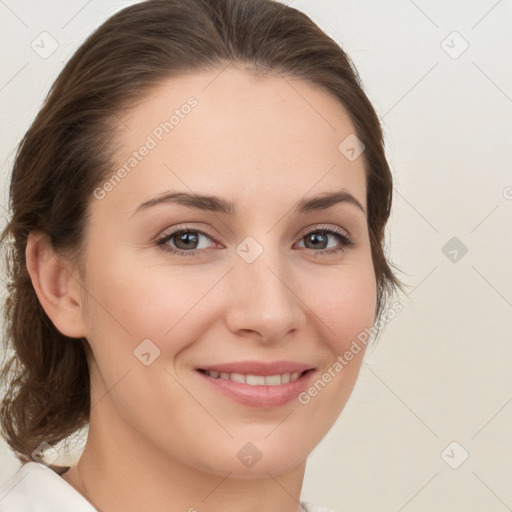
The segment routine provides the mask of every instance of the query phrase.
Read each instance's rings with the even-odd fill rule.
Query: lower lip
[[[268,385],[251,385],[234,381],[211,377],[203,372],[196,372],[210,385],[217,391],[239,403],[244,405],[256,407],[274,407],[283,405],[297,398],[297,396],[307,388],[314,372],[313,370],[309,370],[294,381],[284,384],[272,386]]]

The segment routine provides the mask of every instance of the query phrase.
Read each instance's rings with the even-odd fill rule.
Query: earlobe
[[[26,265],[35,291],[42,307],[57,329],[64,335],[75,338],[86,337],[81,298],[81,287],[77,276],[72,274],[72,266],[52,249],[48,234],[40,232],[31,232],[28,237],[26,251]]]

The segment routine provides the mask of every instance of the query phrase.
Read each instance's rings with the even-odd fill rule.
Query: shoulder
[[[303,512],[335,512],[330,509],[307,502],[303,501],[301,501],[301,507]]]
[[[13,476],[0,486],[0,512],[68,512],[72,510],[76,512],[96,512],[94,508],[70,485],[55,471],[44,465],[36,462],[28,462],[23,464]]]

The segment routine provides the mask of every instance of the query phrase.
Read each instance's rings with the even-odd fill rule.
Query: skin
[[[27,247],[27,263],[39,300],[58,329],[71,337],[86,337],[91,347],[91,416],[87,445],[78,463],[61,476],[103,511],[225,511],[234,502],[238,512],[297,512],[307,456],[331,428],[351,394],[364,354],[364,349],[305,406],[294,400],[282,406],[259,408],[239,404],[210,388],[195,370],[202,365],[245,360],[271,361],[287,360],[311,363],[318,379],[374,320],[376,287],[365,212],[344,201],[324,210],[295,215],[292,208],[301,199],[345,189],[367,209],[364,158],[349,161],[338,149],[340,142],[355,131],[342,105],[328,93],[299,80],[274,74],[260,75],[232,66],[221,73],[206,71],[165,81],[123,116],[116,141],[116,169],[141,145],[156,126],[193,95],[199,103],[103,200],[93,199],[84,255],[86,266],[82,273],[69,261],[52,253],[43,234],[32,233]],[[168,190],[216,195],[236,203],[239,210],[236,216],[197,210],[174,204],[162,204],[132,215],[138,205]],[[190,228],[210,231],[212,238],[202,237],[196,255],[172,255],[155,244],[155,237],[186,224]],[[356,244],[342,252],[328,254],[342,243],[334,234],[319,250],[303,238],[308,231],[320,228],[337,228],[350,235]],[[253,263],[246,263],[235,250],[247,236],[253,237],[264,251]],[[148,337],[160,350],[160,355],[147,367],[133,354],[138,345]],[[241,463],[236,453],[249,441],[260,450],[262,458],[250,468]],[[183,248],[176,237],[166,245]]]

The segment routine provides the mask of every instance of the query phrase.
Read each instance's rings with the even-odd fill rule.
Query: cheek
[[[194,332],[203,328],[206,321],[204,317],[205,306],[212,313],[215,306],[205,297],[221,275],[214,271],[194,271],[186,267],[145,264],[119,254],[114,257],[112,252],[108,260],[91,259],[90,268],[94,269],[87,282],[87,288],[91,290],[88,299],[90,310],[87,321],[92,344],[95,340],[109,339],[113,348],[124,351],[129,348],[129,354],[145,339],[152,339],[162,352],[178,352],[193,341]],[[97,348],[103,350],[102,345]]]
[[[218,295],[228,292],[220,281],[226,268],[213,268],[209,265],[192,267],[183,266],[147,265],[111,248],[108,259],[105,258],[106,250],[91,259],[90,268],[95,270],[86,284],[91,291],[89,303],[93,305],[89,317],[91,339],[107,336],[112,340],[117,338],[125,344],[129,341],[131,351],[146,338],[154,339],[161,351],[177,353],[189,344],[222,315],[222,308],[229,308],[229,304]],[[315,323],[332,350],[341,354],[357,335],[373,324],[376,301],[376,286],[371,257],[357,257],[345,266],[334,268],[327,266],[299,266],[292,280],[294,292],[310,322]]]
[[[344,267],[334,274],[326,275],[322,278],[317,277],[313,282],[309,282],[308,305],[315,312],[319,322],[324,326],[325,335],[331,346],[338,353],[342,353],[360,333],[373,326],[376,303],[376,282],[372,267],[367,265]]]
[[[372,267],[366,266],[352,266],[343,269],[342,274],[327,280],[316,280],[324,283],[322,290],[315,288],[317,293],[309,295],[311,309],[317,313],[319,327],[324,335],[322,340],[324,345],[318,349],[329,347],[316,381],[297,398],[303,412],[311,417],[323,417],[325,424],[332,424],[340,414],[351,394],[359,374],[367,344],[370,338],[369,331],[373,324],[376,304],[376,283]]]

